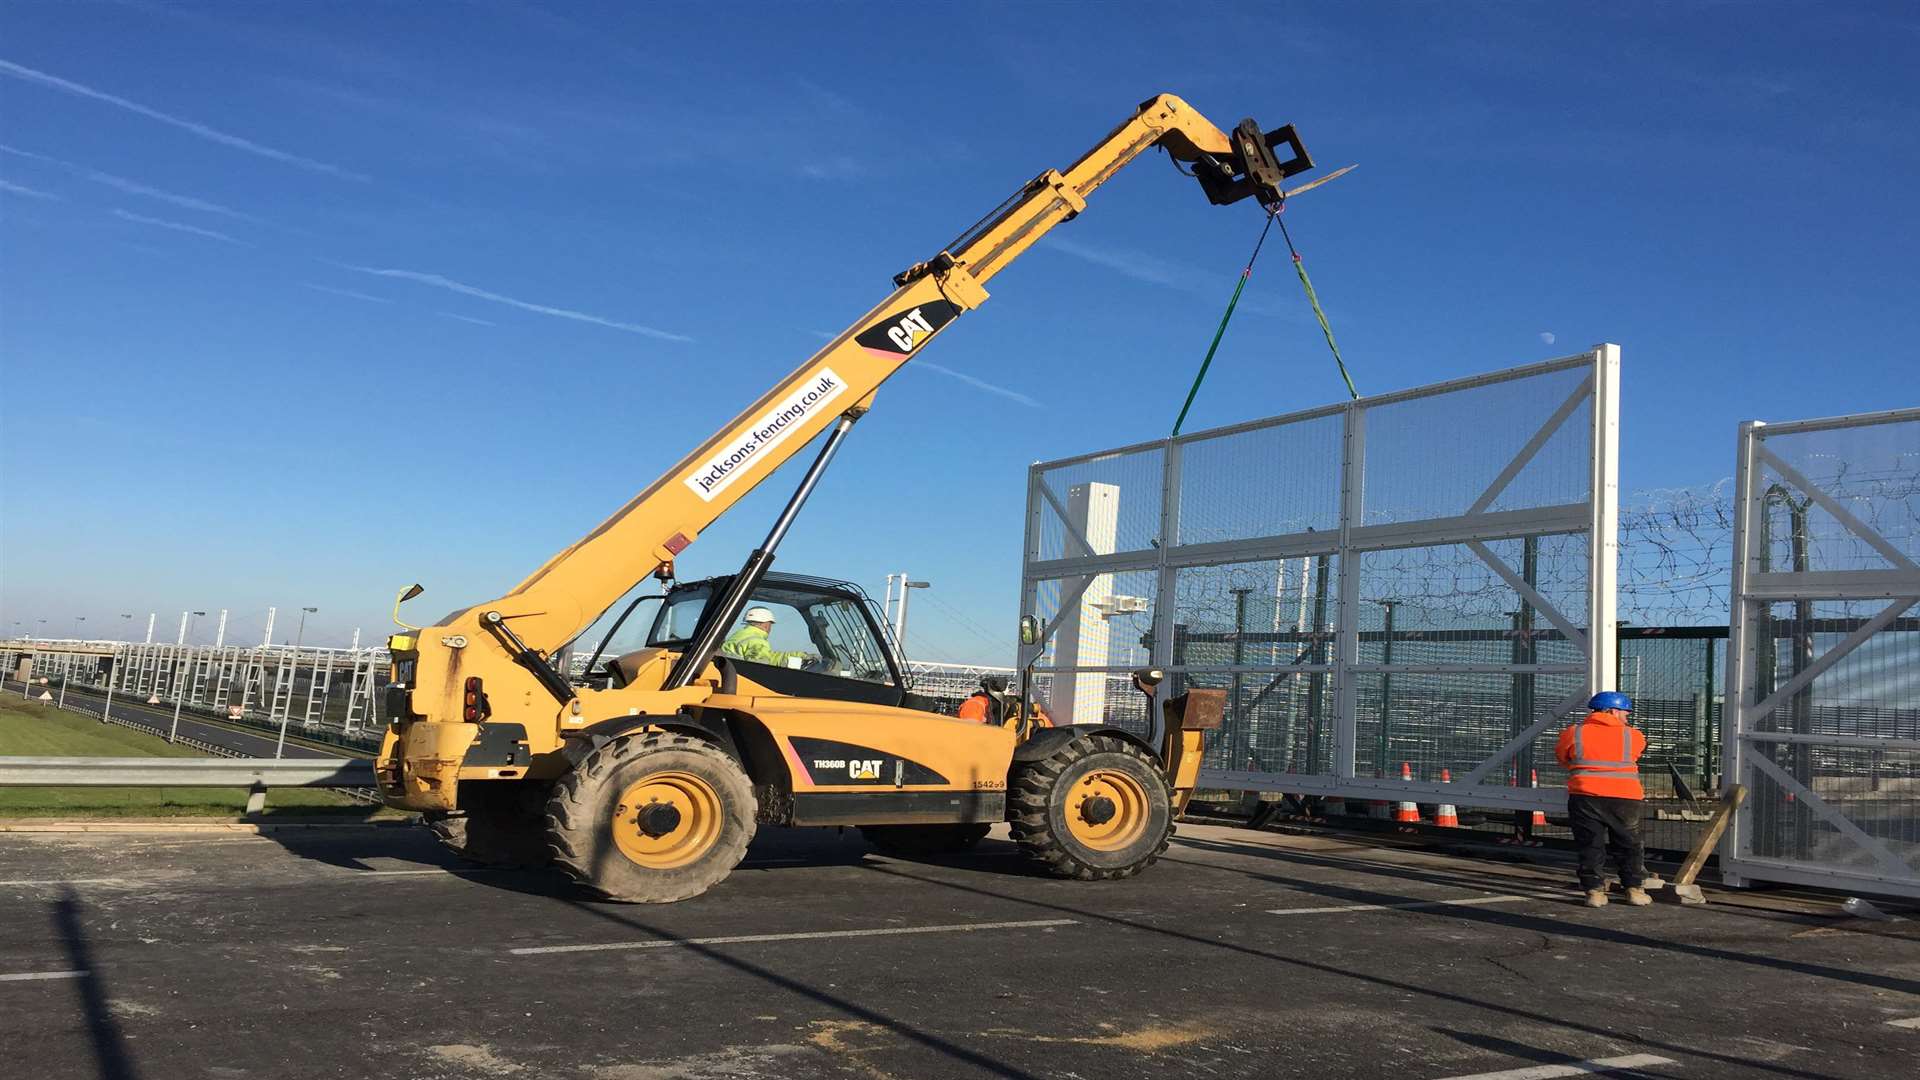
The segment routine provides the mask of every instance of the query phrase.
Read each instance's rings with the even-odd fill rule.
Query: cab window
[[[766,607],[775,617],[767,644],[776,654],[798,654],[784,658],[780,666],[795,667],[817,674],[852,679],[892,687],[895,680],[884,649],[875,636],[866,607],[855,598],[812,591],[793,585],[769,580],[753,593],[746,607]],[[704,586],[677,590],[662,606],[649,639],[651,645],[669,647],[689,641],[712,596],[711,588]],[[745,624],[743,616],[723,631],[723,639],[736,634]]]

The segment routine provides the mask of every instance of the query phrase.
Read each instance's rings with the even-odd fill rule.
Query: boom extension
[[[878,388],[955,318],[987,301],[985,284],[1054,227],[1080,213],[1093,191],[1146,150],[1160,146],[1177,162],[1187,163],[1211,203],[1228,204],[1250,197],[1271,206],[1286,196],[1281,181],[1313,166],[1291,125],[1264,132],[1250,119],[1225,133],[1175,95],[1161,95],[1146,102],[1065,171],[1046,170],[933,258],[896,275],[894,291],[581,540],[558,553],[501,599],[455,613],[417,636],[418,677],[411,689],[412,711],[425,716],[459,715],[461,660],[445,653],[449,642],[471,639],[499,645],[506,656],[550,654],[610,608],[633,584],[674,559],[709,525],[848,411],[867,407]],[[491,631],[511,620],[518,645]],[[538,684],[560,696],[535,665],[525,665]],[[696,678],[691,654],[675,680]],[[1286,146],[1284,161],[1274,151]]]
[[[670,690],[687,686],[710,662],[727,634],[772,565],[778,547],[861,412],[850,411],[841,417],[761,546],[754,551],[721,598],[703,617],[698,633],[671,671],[663,688]]]

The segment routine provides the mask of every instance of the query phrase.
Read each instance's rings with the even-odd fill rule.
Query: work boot
[[[1587,907],[1594,908],[1605,907],[1608,903],[1608,897],[1604,889],[1590,889],[1585,892],[1585,903]]]
[[[1652,899],[1646,890],[1641,887],[1628,887],[1625,891],[1627,902],[1633,906],[1647,906],[1652,903]]]

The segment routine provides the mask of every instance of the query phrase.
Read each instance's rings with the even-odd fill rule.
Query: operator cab
[[[758,656],[741,655],[748,650],[722,648],[716,660],[732,665],[739,676],[779,694],[926,709],[930,704],[912,695],[900,658],[879,621],[875,602],[853,583],[793,574],[769,573],[751,595],[745,611],[762,609],[774,619]],[[660,603],[645,641],[645,648],[681,651],[698,635],[713,599],[725,593],[733,577],[729,575],[675,584]],[[745,625],[742,618],[722,631],[730,639]],[[618,659],[607,666],[617,672]]]

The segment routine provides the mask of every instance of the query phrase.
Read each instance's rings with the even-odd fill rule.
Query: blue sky
[[[317,606],[306,640],[341,645],[356,625],[378,640],[393,589],[420,579],[431,614],[496,596],[595,523],[888,291],[891,273],[928,255],[1035,172],[1070,161],[1152,92],[1176,91],[1218,121],[1294,122],[1320,163],[1361,167],[1287,212],[1362,392],[1396,389],[1565,354],[1606,339],[1623,345],[1624,489],[1706,484],[1729,474],[1736,423],[1913,405],[1919,19],[1906,4],[1341,5],[711,5],[3,3],[0,17],[0,621],[56,634],[143,625],[153,609],[169,638],[182,608],[232,609],[236,636],[257,639],[266,607]],[[914,599],[914,655],[1003,663],[1014,619],[1026,464],[1165,434],[1260,221],[1251,204],[1219,209],[1151,157],[1098,193],[1089,210],[993,283],[993,295],[884,389],[782,552],[781,567],[881,584],[896,569],[935,583]],[[1221,350],[1188,430],[1328,403],[1344,393],[1283,257],[1268,255]],[[790,487],[790,474],[764,486],[687,553],[686,576],[736,566]]]

